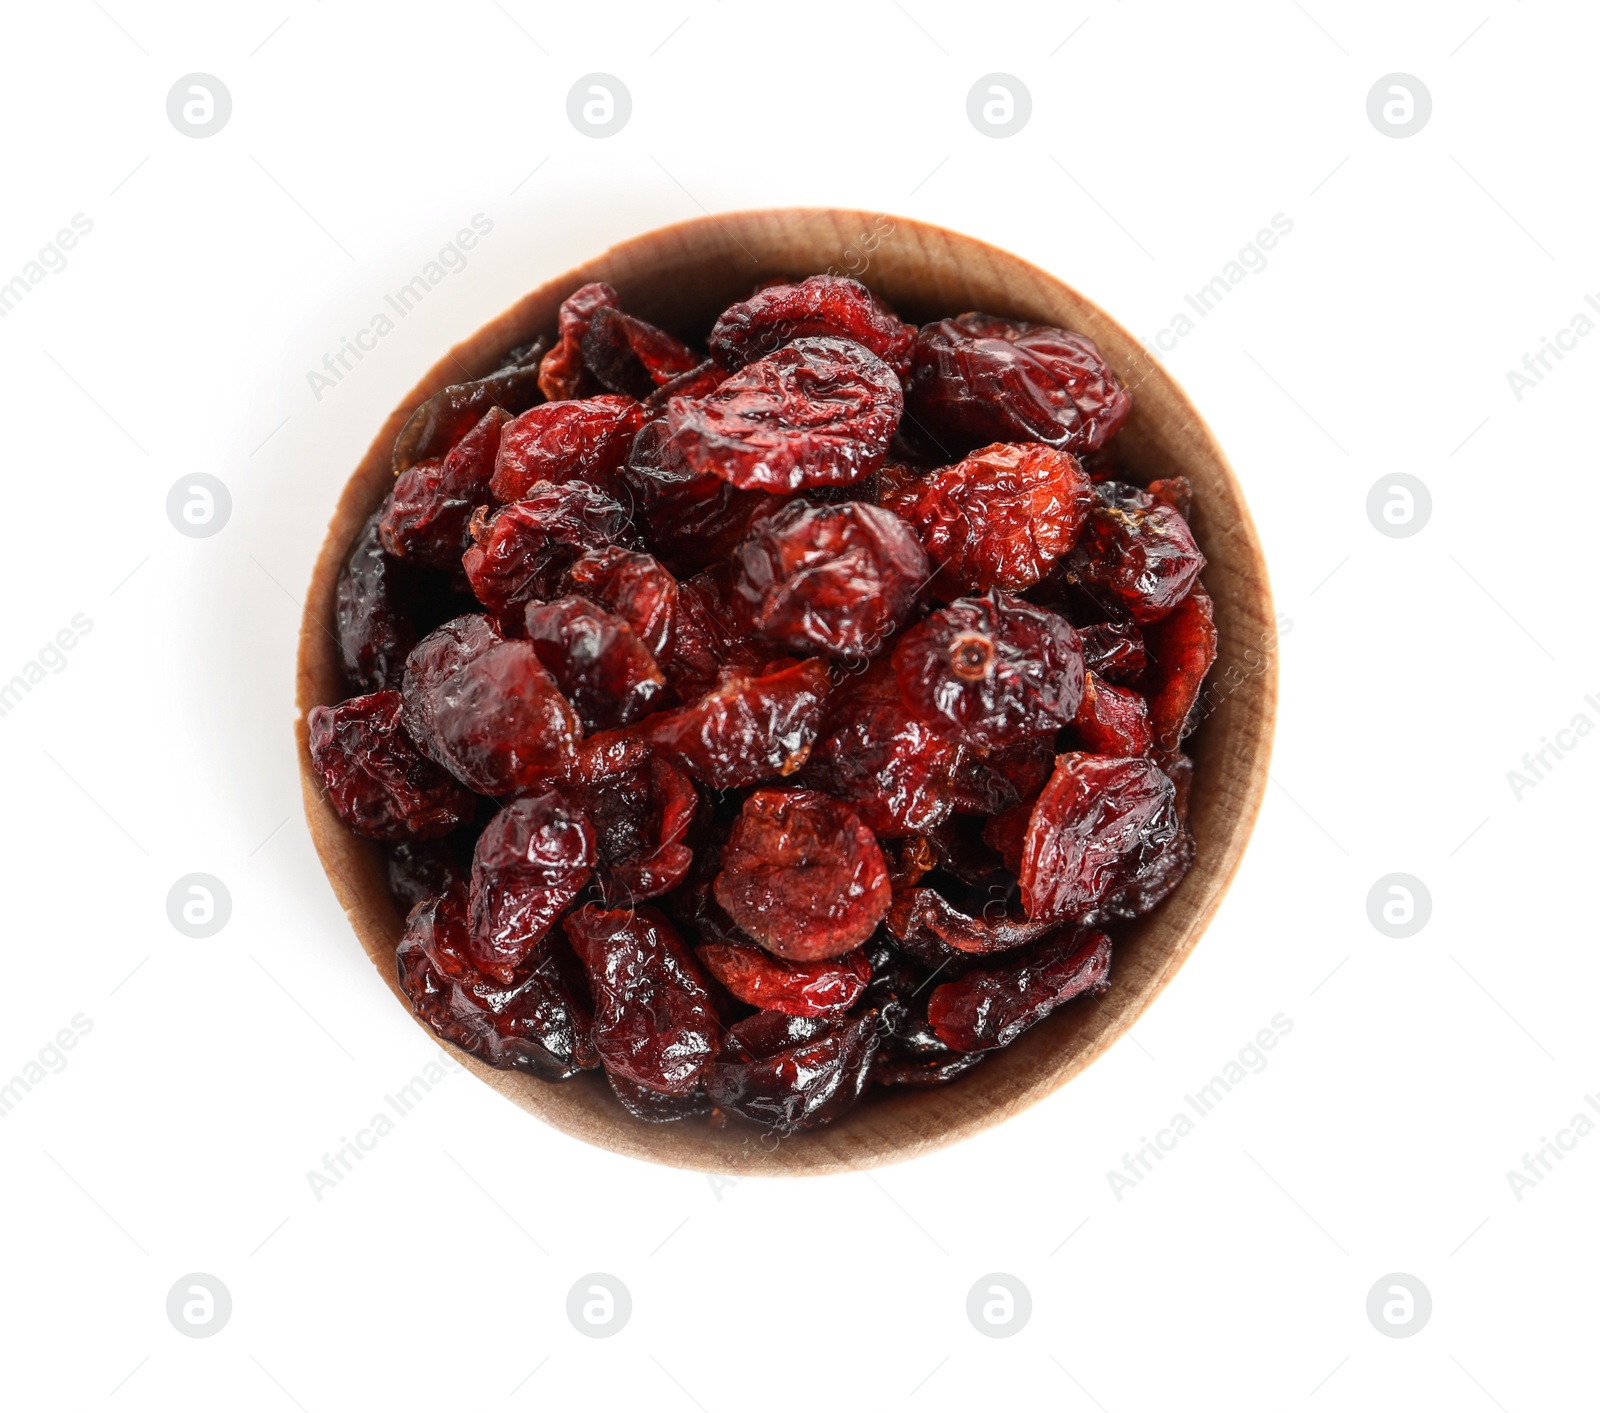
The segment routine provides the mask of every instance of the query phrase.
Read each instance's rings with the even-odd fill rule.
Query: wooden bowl
[[[1126,1031],[1174,975],[1197,942],[1238,867],[1265,789],[1276,696],[1274,613],[1263,558],[1247,506],[1223,452],[1187,397],[1126,330],[1069,286],[1009,253],[941,228],[867,212],[799,209],[746,212],[686,222],[631,239],[537,289],[448,353],[401,401],[344,487],[306,597],[298,660],[297,726],[306,814],[315,846],[359,940],[400,1005],[411,1008],[398,988],[393,955],[404,921],[388,892],[379,849],[345,829],[323,796],[306,751],[306,712],[345,697],[332,626],[337,576],[349,542],[389,489],[391,444],[414,407],[442,386],[485,374],[512,347],[554,330],[559,302],[586,281],[614,284],[626,309],[689,340],[702,340],[718,313],[766,276],[832,271],[855,275],[915,323],[976,309],[1063,327],[1089,335],[1135,394],[1133,415],[1121,434],[1123,477],[1140,482],[1182,472],[1195,486],[1194,530],[1209,562],[1203,578],[1215,602],[1220,654],[1211,679],[1215,706],[1186,746],[1196,761],[1190,820],[1199,857],[1178,890],[1153,913],[1115,932],[1112,984],[1100,997],[1072,1002],[967,1076],[945,1086],[901,1091],[877,1089],[832,1126],[777,1141],[736,1120],[716,1131],[701,1120],[650,1126],[624,1113],[597,1072],[558,1085],[487,1067],[457,1051],[452,1055],[507,1098],[560,1129],[608,1150],[683,1168],[782,1175],[849,1170],[899,1161],[954,1143],[1031,1105],[1066,1083]]]

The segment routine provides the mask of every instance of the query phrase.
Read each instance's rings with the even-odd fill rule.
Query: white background
[[[1374,1409],[1591,1406],[1597,1135],[1517,1199],[1506,1176],[1600,1089],[1594,1010],[1594,735],[1516,799],[1506,773],[1600,694],[1593,625],[1593,404],[1600,338],[1585,339],[1518,401],[1505,375],[1599,294],[1592,8],[1540,3],[975,6],[886,0],[812,9],[700,0],[633,6],[68,2],[7,9],[1,283],[82,212],[94,228],[0,323],[6,497],[1,680],[81,613],[94,627],[1,723],[7,978],[1,1080],[81,1014],[93,1029],[0,1123],[5,1225],[0,1398],[15,1408],[258,1409],[751,1406]],[[319,1203],[305,1176],[437,1052],[371,972],[321,874],[302,821],[290,724],[297,605],[338,489],[386,412],[442,350],[534,286],[618,239],[703,212],[795,203],[854,205],[948,224],[1033,259],[1151,337],[1278,212],[1294,230],[1167,358],[1228,449],[1255,510],[1287,629],[1274,781],[1243,871],[1201,947],[1128,1041],[1043,1105],[947,1153],[865,1176],[726,1185],[601,1154],[547,1129],[463,1074],[450,1079]],[[1294,1025],[1269,1060],[1119,1202],[1105,1176],[1279,1013]],[[494,224],[468,261],[318,402],[306,377],[478,212]],[[567,1289],[591,1270],[626,1282],[634,1315],[615,1339],[583,1339],[564,1314]],[[234,914],[220,935],[192,941],[167,922],[168,887],[195,870],[226,881]],[[190,1271],[225,1282],[234,1314],[214,1339],[184,1339],[165,1316],[167,1290]],[[231,488],[232,519],[215,538],[183,538],[165,518],[168,487],[202,471]],[[615,138],[584,137],[566,119],[567,89],[593,70],[623,79],[634,114]],[[990,1271],[1024,1282],[1034,1314],[1016,1338],[984,1339],[966,1318],[967,1290]],[[1366,1317],[1367,1291],[1391,1271],[1425,1283],[1434,1314],[1415,1338],[1385,1339]],[[1386,538],[1366,518],[1368,488],[1402,470],[1429,486],[1433,516],[1419,535]],[[1422,879],[1434,906],[1419,935],[1391,940],[1368,922],[1367,890],[1391,871]],[[1419,76],[1434,100],[1426,129],[1397,141],[1368,121],[1368,89],[1396,70]],[[234,111],[218,135],[195,141],[167,120],[168,88],[198,70],[225,82]],[[998,70],[1032,91],[1029,125],[997,141],[968,122],[968,88]]]

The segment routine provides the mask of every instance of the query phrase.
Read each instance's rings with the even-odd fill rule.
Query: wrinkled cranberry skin
[[[691,574],[727,556],[743,536],[753,513],[771,499],[759,491],[742,491],[714,472],[692,470],[662,417],[646,424],[638,433],[618,478],[631,500],[652,550],[677,574]]]
[[[715,323],[708,341],[711,353],[725,369],[737,370],[799,337],[831,336],[857,342],[888,364],[900,379],[908,374],[917,330],[901,321],[860,283],[846,277],[819,275],[794,283],[780,283],[756,292],[748,299],[727,309]]]
[[[891,511],[857,501],[818,505],[798,496],[769,515],[758,515],[734,556],[732,588],[737,606],[752,629],[766,639],[801,653],[825,653],[837,657],[872,657],[899,627],[929,576],[928,560],[910,527]]]
[[[1186,521],[1176,510],[1134,486],[1107,480],[1094,486],[1096,500],[1081,539],[1065,567],[1068,579],[1114,614],[1127,616],[1140,626],[1152,624],[1166,615],[1190,593],[1205,562]]]
[[[882,502],[912,525],[932,561],[941,567],[941,582],[965,592],[981,592],[995,586],[1018,592],[1035,584],[1076,544],[1094,500],[1090,482],[1072,455],[1038,444],[998,443],[973,452],[956,465],[906,484]]]
[[[588,974],[595,1007],[595,1046],[607,1070],[645,1088],[669,1095],[686,1095],[695,1088],[714,1055],[720,1026],[706,985],[684,944],[663,914],[653,909],[606,911],[590,904],[569,915],[564,928]]]
[[[667,659],[662,664],[674,688],[684,701],[693,701],[726,682],[728,674],[753,677],[771,657],[770,647],[748,636],[735,610],[728,566],[720,564],[680,583],[674,634]]]
[[[653,656],[625,621],[579,596],[567,596],[548,603],[529,603],[524,614],[527,639],[588,731],[623,727],[645,716],[667,697],[669,688]]]
[[[959,599],[905,632],[895,649],[892,660],[905,704],[914,714],[948,737],[980,751],[997,750],[1069,724],[1078,710],[1085,675],[1078,633],[1065,619],[994,589],[983,597]]]
[[[547,403],[528,410],[504,427],[492,472],[475,504],[492,497],[499,502],[516,502],[542,481],[557,484],[578,479],[609,490],[646,416],[643,404],[629,397],[602,395],[590,399]]]
[[[667,332],[614,308],[602,306],[594,310],[581,341],[582,361],[600,384],[610,392],[644,399],[656,388],[693,369],[700,360],[694,352]]]
[[[339,576],[336,589],[335,614],[343,669],[347,682],[360,693],[399,687],[406,657],[417,641],[411,606],[414,589],[409,568],[390,556],[383,546],[379,527],[391,503],[387,497],[383,505],[367,520],[353,542]]]
[[[728,371],[713,359],[706,359],[658,386],[645,400],[652,412],[663,410],[672,396],[702,397],[716,389],[727,377]]]
[[[698,797],[690,780],[671,761],[651,753],[645,759],[615,772],[571,783],[566,788],[595,829],[598,858],[597,877],[608,907],[626,907],[677,889],[694,861],[693,851],[683,843],[697,810]]]
[[[866,942],[889,908],[891,894],[884,858],[874,836],[851,807],[817,790],[757,790],[747,797],[723,847],[720,872],[712,886],[716,900],[738,926],[774,955],[790,961],[811,961],[841,956]]]
[[[715,789],[741,788],[770,777],[792,774],[806,762],[821,724],[830,679],[825,665],[814,658],[758,677],[732,673],[725,683],[682,710],[658,715],[639,724],[641,733],[694,778]]]
[[[595,282],[579,288],[561,304],[558,314],[558,333],[556,345],[542,357],[538,372],[538,384],[546,399],[552,402],[582,397],[587,391],[599,391],[599,386],[583,362],[582,343],[595,313],[600,308],[618,306],[617,290],[603,282]]]
[[[559,792],[549,789],[513,800],[489,820],[475,846],[470,879],[468,954],[478,969],[507,983],[588,881],[597,854],[593,827]]]
[[[634,537],[627,511],[602,491],[580,480],[557,484],[544,482],[533,485],[524,497],[490,514],[480,509],[470,526],[474,543],[463,556],[463,567],[474,594],[488,608],[503,615],[533,600],[553,597],[565,572],[586,550],[614,543],[630,544]]]
[[[918,335],[907,397],[907,420],[941,445],[965,448],[996,442],[1040,442],[1074,454],[1094,452],[1117,433],[1131,412],[1131,398],[1092,341],[1080,335],[1042,325],[970,313],[923,326]]]
[[[472,815],[476,803],[472,793],[420,751],[402,726],[402,700],[400,692],[385,691],[346,700],[334,707],[314,706],[307,718],[312,763],[320,775],[329,803],[354,833],[380,840],[431,839],[447,834]]]
[[[858,1016],[829,1019],[804,1019],[765,1011],[729,1027],[722,1052],[705,1077],[705,1092],[717,1106],[752,1120],[779,1134],[811,1129],[836,1118],[857,1101],[866,1086],[879,1037],[877,1012],[869,1010]]]
[[[1106,622],[1083,627],[1079,631],[1086,668],[1104,680],[1122,686],[1136,685],[1145,674],[1148,662],[1145,642],[1140,629],[1128,622]]]
[[[1109,756],[1141,756],[1150,753],[1153,743],[1149,712],[1144,698],[1130,689],[1113,686],[1089,671],[1086,675],[1084,692],[1073,724],[1085,750]]]
[[[537,342],[519,351],[520,359],[484,377],[443,388],[418,406],[397,437],[392,456],[392,469],[398,477],[417,462],[441,457],[495,406],[513,417],[540,400],[537,365],[543,346]]]
[[[1037,939],[1056,924],[1049,922],[1035,922],[1011,916],[1002,898],[988,905],[993,910],[969,916],[932,888],[917,888],[897,895],[885,923],[890,934],[916,955],[943,955],[942,949],[977,955],[1011,951]]]
[[[1056,769],[1034,807],[1024,841],[1019,880],[1024,911],[1031,920],[1061,920],[1082,915],[1113,894],[1170,863],[1170,851],[1183,830],[1176,811],[1174,785],[1152,760],[1107,757],[1073,752],[1059,756]]]
[[[582,734],[582,724],[560,693],[530,643],[506,639],[481,615],[465,615],[446,624],[418,644],[408,659],[403,691],[402,720],[414,740],[432,758],[481,795],[503,795],[560,771],[572,758]]]
[[[951,1049],[963,1052],[985,1051],[1005,1046],[1062,1004],[1081,995],[1097,993],[1108,985],[1111,943],[1103,933],[1079,929],[1045,939],[1006,967],[971,972],[936,988],[928,1001],[928,1015],[933,1031]]]
[[[871,964],[859,949],[837,959],[815,962],[793,962],[777,959],[759,947],[712,943],[697,948],[698,960],[736,999],[759,1008],[794,1016],[821,1016],[847,1011],[861,996],[871,976]]]
[[[900,385],[891,367],[860,345],[837,338],[801,338],[748,365],[702,399],[674,398],[666,406],[672,439],[692,471],[716,473],[740,489],[784,493],[811,487],[852,484],[873,473],[882,462],[904,407]]]
[[[852,804],[871,829],[885,837],[922,834],[940,824],[954,809],[953,773],[961,749],[911,713],[904,706],[892,671],[886,662],[832,692],[822,734],[805,767],[803,779]]]
[[[502,409],[492,406],[440,460],[418,461],[398,477],[379,526],[384,545],[391,554],[439,569],[455,570],[467,545],[468,526],[475,508],[486,500],[503,431],[510,419]]]
[[[421,1019],[442,1038],[495,1068],[524,1071],[546,1080],[562,1080],[597,1064],[590,1013],[581,999],[581,983],[565,947],[542,946],[530,960],[530,967],[509,985],[478,971],[467,954],[467,904],[464,890],[458,885],[443,895],[420,902],[410,914],[396,957],[400,986]]]
[[[1197,582],[1188,596],[1164,618],[1144,630],[1150,658],[1149,715],[1154,742],[1161,751],[1174,752],[1191,728],[1190,723],[1205,678],[1216,658],[1218,641],[1213,604],[1202,585]]]
[[[577,594],[626,621],[640,641],[658,661],[665,655],[672,639],[677,614],[678,582],[654,556],[611,545],[587,551],[567,571],[563,586],[566,591]]]

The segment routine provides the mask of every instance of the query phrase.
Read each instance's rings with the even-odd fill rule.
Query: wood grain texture
[[[597,1073],[561,1085],[494,1070],[452,1050],[452,1055],[507,1098],[565,1132],[611,1151],[678,1167],[752,1175],[838,1172],[899,1161],[954,1143],[1041,1100],[1098,1058],[1148,1007],[1193,950],[1236,872],[1265,791],[1277,692],[1276,632],[1266,569],[1250,514],[1225,455],[1183,391],[1126,330],[1065,283],[1002,250],[944,229],[875,213],[799,209],[747,212],[687,222],[630,240],[536,290],[447,354],[399,404],[342,490],[306,599],[298,663],[297,726],[306,814],[316,848],[358,939],[402,1007],[392,956],[404,922],[388,893],[378,848],[346,830],[324,799],[306,752],[306,712],[344,697],[333,627],[336,579],[349,542],[391,486],[390,447],[413,408],[442,386],[492,370],[505,350],[555,328],[558,305],[576,286],[602,278],[615,286],[629,311],[698,342],[721,310],[765,276],[837,270],[854,274],[915,322],[976,309],[1060,326],[1092,337],[1134,393],[1134,413],[1121,435],[1123,476],[1138,483],[1181,472],[1195,485],[1195,533],[1208,559],[1204,580],[1215,601],[1220,648],[1206,718],[1186,747],[1197,761],[1190,816],[1199,857],[1181,886],[1159,909],[1116,933],[1111,989],[1098,998],[1072,1003],[953,1085],[905,1092],[877,1091],[843,1119],[818,1131],[775,1141],[736,1121],[719,1131],[697,1121],[651,1127],[627,1116]]]

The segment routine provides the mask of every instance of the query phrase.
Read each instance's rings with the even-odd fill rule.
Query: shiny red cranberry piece
[[[1212,600],[1198,581],[1187,597],[1162,619],[1146,628],[1145,637],[1151,661],[1149,699],[1150,725],[1156,745],[1163,751],[1173,752],[1188,733],[1205,678],[1216,658],[1218,640]]]
[[[499,408],[512,417],[540,400],[537,365],[544,347],[537,343],[512,351],[505,365],[484,377],[441,389],[417,407],[397,437],[392,456],[392,468],[397,477],[417,462],[443,457],[491,408]]]
[[[728,675],[754,676],[771,657],[770,647],[749,636],[736,611],[727,565],[716,565],[679,584],[678,609],[670,650],[662,665],[675,689],[684,701],[693,701],[727,680]]]
[[[1191,593],[1205,562],[1186,521],[1176,510],[1136,487],[1107,480],[1094,486],[1096,500],[1081,539],[1064,567],[1068,579],[1110,613],[1127,616],[1140,625],[1154,624]]]
[[[581,287],[564,301],[559,309],[557,343],[543,357],[538,370],[538,385],[547,400],[552,402],[583,397],[586,393],[600,391],[599,385],[584,363],[582,348],[583,339],[597,310],[618,307],[617,290],[603,282],[594,282]]]
[[[563,586],[567,592],[577,594],[625,620],[642,643],[658,661],[664,657],[671,642],[677,613],[678,583],[668,570],[653,556],[610,545],[585,552],[567,571]]]
[[[643,1087],[666,1095],[690,1094],[713,1059],[720,1027],[705,982],[684,944],[665,916],[651,908],[607,911],[591,905],[576,910],[565,922],[566,933],[587,971],[595,1008],[595,1046],[608,1071]]]
[[[1104,680],[1120,686],[1136,685],[1145,674],[1148,658],[1144,639],[1140,629],[1131,623],[1113,621],[1090,625],[1079,629],[1086,668]]]
[[[1078,540],[1093,501],[1090,481],[1072,455],[1039,444],[997,443],[973,452],[955,465],[906,484],[883,501],[915,528],[931,560],[941,567],[941,581],[960,591],[981,592],[993,586],[1019,591],[1037,583]]]
[[[1094,343],[1086,337],[1052,327],[974,312],[923,326],[918,335],[907,397],[907,421],[939,446],[959,450],[994,442],[1038,441],[1075,454],[1097,451],[1120,429],[1131,411],[1131,398]]]
[[[668,403],[667,416],[672,438],[692,471],[717,474],[741,489],[784,493],[819,486],[848,485],[869,476],[882,463],[903,408],[900,384],[891,367],[862,346],[839,338],[802,338],[743,368],[702,399],[674,398]]]
[[[665,417],[646,423],[638,434],[618,477],[633,506],[650,547],[675,574],[691,574],[729,555],[742,536],[754,511],[768,503],[769,497],[758,491],[740,490],[714,472],[693,470],[671,434]]]
[[[393,555],[447,571],[457,568],[468,541],[468,526],[475,508],[488,498],[488,490],[509,413],[492,406],[441,459],[416,462],[398,477],[379,526],[385,548]]]
[[[1085,689],[1073,724],[1084,749],[1097,754],[1128,757],[1147,755],[1152,748],[1151,722],[1145,699],[1131,689],[1114,686],[1100,679],[1091,671],[1085,677]]]
[[[697,810],[698,797],[690,779],[667,759],[653,753],[612,773],[593,775],[565,786],[595,830],[598,859],[596,875],[609,907],[624,907],[668,893],[679,886],[695,859],[684,841]]]
[[[343,670],[348,683],[358,691],[369,692],[400,686],[406,657],[418,639],[413,616],[414,587],[412,569],[389,555],[383,546],[379,527],[391,501],[387,497],[380,510],[367,520],[353,542],[336,585],[335,616]]]
[[[716,900],[740,928],[774,955],[792,961],[809,961],[840,956],[867,941],[889,908],[891,894],[884,858],[873,834],[851,807],[816,790],[756,790],[747,797],[724,845],[714,889]]]
[[[916,956],[942,957],[945,950],[979,955],[1013,950],[1037,939],[1056,924],[1048,922],[1036,922],[1012,916],[1003,897],[993,900],[985,911],[969,916],[932,888],[915,888],[897,895],[885,922],[890,934]]]
[[[402,700],[400,692],[384,691],[348,700],[332,707],[316,706],[308,715],[310,754],[331,805],[350,829],[365,837],[387,840],[439,838],[472,816],[476,802],[472,793],[420,751],[402,725]]]
[[[670,334],[642,320],[609,306],[595,308],[581,342],[582,361],[600,384],[609,391],[643,399],[656,389],[696,367],[700,357]]]
[[[821,1016],[847,1011],[861,997],[872,974],[870,962],[859,949],[835,959],[809,962],[785,961],[758,947],[711,943],[698,948],[696,954],[702,965],[738,1000],[757,1007],[793,1016]]]
[[[817,275],[797,282],[773,284],[725,310],[712,329],[709,341],[711,352],[724,367],[734,371],[800,337],[835,336],[860,344],[888,364],[901,379],[908,373],[917,329],[902,322],[863,285],[847,277]]]
[[[529,603],[524,614],[527,639],[588,731],[624,727],[646,715],[667,697],[669,688],[653,656],[624,620],[575,595],[544,603]]]
[[[797,1132],[834,1120],[857,1101],[866,1086],[879,1040],[877,1011],[868,1011],[858,1016],[806,1019],[765,1011],[729,1027],[721,1053],[705,1078],[706,1093],[715,1104],[778,1133]]]
[[[893,662],[903,698],[909,710],[950,738],[981,751],[998,750],[1032,736],[1047,734],[1072,721],[1081,699],[1085,671],[1077,632],[1065,619],[992,588],[985,597],[960,599],[906,631],[895,648]]]
[[[891,511],[858,501],[817,505],[799,496],[772,513],[757,516],[734,556],[732,588],[743,617],[760,636],[800,653],[822,653],[845,658],[873,656],[901,625],[930,574],[927,558],[910,527]]]
[[[1002,1048],[1067,1001],[1106,989],[1111,956],[1111,941],[1102,933],[1080,929],[1070,930],[1035,944],[1028,952],[1006,966],[970,972],[933,990],[927,1010],[933,1032],[951,1049],[967,1053]]]
[[[630,397],[602,395],[587,399],[546,403],[524,412],[504,428],[492,471],[475,503],[482,503],[491,496],[502,503],[522,499],[538,482],[562,483],[578,479],[609,490],[638,430],[646,419],[646,408]]]

